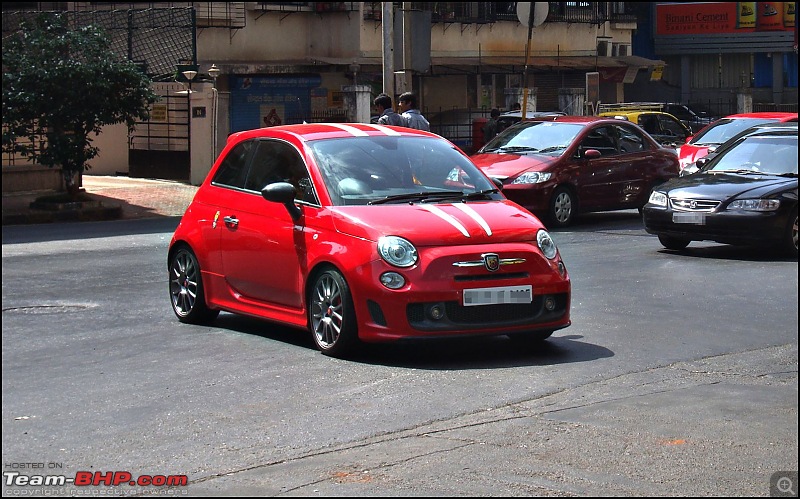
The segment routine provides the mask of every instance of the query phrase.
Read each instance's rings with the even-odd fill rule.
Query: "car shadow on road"
[[[488,369],[585,362],[614,356],[613,352],[605,347],[583,341],[583,335],[569,334],[564,330],[555,332],[552,337],[541,343],[523,346],[504,335],[460,338],[447,338],[427,339],[375,344],[362,344],[350,355],[346,357],[347,361],[365,364],[432,370]],[[316,351],[310,333],[253,318],[225,313],[217,318],[212,326],[256,336]]]
[[[661,248],[657,250],[659,254],[673,256],[676,258],[695,258],[722,260],[759,262],[796,262],[797,258],[789,255],[784,251],[773,248],[749,247],[745,246],[735,246],[713,243],[712,242],[692,242],[686,249],[677,251]]]

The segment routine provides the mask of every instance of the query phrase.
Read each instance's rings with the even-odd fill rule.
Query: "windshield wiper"
[[[766,172],[758,171],[747,169],[739,169],[735,170],[710,170],[716,173],[730,173],[746,175],[752,174],[757,175],[763,175],[768,173]]]
[[[539,150],[533,147],[527,146],[504,146],[497,149],[503,152],[536,152]]]
[[[569,146],[566,145],[559,145],[557,146],[553,146],[544,148],[538,151],[540,153],[545,153],[552,152],[565,149]]]
[[[437,200],[456,197],[460,198],[464,193],[461,191],[434,191],[430,192],[420,192],[401,194],[388,196],[384,198],[371,201],[367,204],[371,205],[398,202],[413,202],[415,201],[422,202],[433,199]]]
[[[423,192],[411,193],[395,195],[376,200],[370,201],[369,205],[399,202],[410,202],[408,203],[418,202],[422,203],[430,201],[441,201],[447,199],[457,199],[463,202],[474,200],[490,199],[491,194],[499,192],[497,188],[467,193],[461,191],[445,191]]]

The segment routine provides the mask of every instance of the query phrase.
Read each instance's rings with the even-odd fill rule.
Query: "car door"
[[[579,188],[579,197],[582,208],[588,211],[615,209],[637,205],[646,186],[644,175],[644,165],[647,160],[649,147],[641,133],[633,126],[624,124],[616,125],[605,124],[594,128],[581,143],[581,149],[592,148],[599,140],[608,145],[599,149],[601,157],[588,159],[582,170],[582,184]]]
[[[222,228],[220,235],[222,267],[226,281],[240,302],[252,302],[257,305],[288,307],[299,310],[302,306],[303,273],[305,254],[302,242],[303,226],[292,218],[288,210],[282,204],[266,201],[260,194],[261,189],[271,183],[309,177],[306,166],[297,150],[287,142],[264,139],[256,141],[256,148],[250,161],[247,176],[241,189],[230,189],[220,201],[219,221]]]
[[[675,148],[678,147],[684,143],[687,137],[691,135],[691,130],[677,119],[669,114],[659,114],[657,117],[663,138],[663,140],[658,140],[662,145]]]

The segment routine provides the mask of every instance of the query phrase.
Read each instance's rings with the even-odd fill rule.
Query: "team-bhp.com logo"
[[[136,486],[176,487],[177,486],[188,486],[188,475],[149,475],[145,474],[134,477],[130,472],[124,471],[96,472],[84,471],[78,471],[73,478],[65,475],[28,475],[15,471],[3,471],[4,481],[5,486],[63,486],[67,485],[82,486],[119,486],[123,485]]]

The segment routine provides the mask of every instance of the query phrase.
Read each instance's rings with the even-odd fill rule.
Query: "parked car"
[[[665,112],[644,110],[645,111],[614,111],[599,113],[598,116],[605,117],[612,117],[629,121],[638,125],[649,134],[658,142],[665,147],[676,148],[685,143],[686,139],[692,135],[691,129],[675,117]]]
[[[756,134],[765,133],[771,133],[775,131],[787,131],[797,134],[798,130],[798,122],[768,122],[752,126],[738,133],[714,150],[690,164],[681,170],[680,176],[690,175],[699,171],[700,167],[711,159],[736,143],[740,137]]]
[[[662,110],[670,114],[679,120],[691,129],[693,135],[703,128],[714,121],[720,118],[709,109],[699,104],[665,103]]]
[[[798,193],[798,133],[784,130],[743,136],[704,165],[698,173],[672,180],[655,188],[643,210],[643,219],[646,232],[657,235],[664,248],[683,251],[692,241],[708,240],[731,245],[752,245],[767,249],[776,248],[782,249],[796,257],[798,253],[798,220],[797,215]]]
[[[571,281],[554,241],[537,218],[504,197],[498,189],[454,144],[432,133],[401,127],[338,123],[286,125],[233,133],[198,191],[171,239],[167,259],[170,303],[180,322],[208,323],[221,311],[253,316],[310,332],[317,348],[327,355],[344,356],[360,342],[390,342],[403,339],[506,334],[522,342],[538,342],[570,324]]]
[[[638,126],[632,123],[615,119],[586,116],[563,116],[520,122],[510,127],[483,147],[472,159],[486,174],[502,182],[504,195],[546,220],[549,227],[567,227],[579,212],[601,211],[640,208],[646,203],[651,188],[679,175],[678,158],[674,151],[661,146]]]
[[[716,121],[704,128],[698,133],[689,138],[678,150],[681,170],[716,148],[742,130],[758,124],[770,122],[797,122],[799,113],[775,112],[757,112],[755,113],[743,113],[730,115]]]

